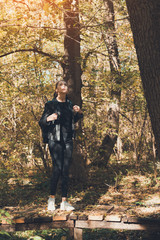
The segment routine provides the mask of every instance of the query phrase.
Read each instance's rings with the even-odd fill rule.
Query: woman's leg
[[[73,143],[72,141],[65,143],[64,151],[64,155],[62,169],[62,201],[66,201],[68,191],[68,187],[69,173],[69,168],[71,163],[73,148]]]
[[[49,141],[49,148],[52,160],[53,166],[53,168],[51,180],[51,191],[50,193],[53,198],[54,198],[54,197],[56,193],[57,186],[59,178],[61,174],[62,169],[63,155],[63,148],[61,144],[57,142],[51,141]]]
[[[60,205],[60,208],[61,210],[70,211],[74,210],[75,208],[66,201],[67,199],[68,186],[69,174],[69,169],[71,162],[73,147],[73,142],[71,141],[72,142],[68,142],[65,144],[64,155],[62,173],[62,201]]]

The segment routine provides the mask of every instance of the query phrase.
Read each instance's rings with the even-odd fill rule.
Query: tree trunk
[[[73,103],[78,105],[80,106],[82,105],[81,96],[81,89],[82,85],[81,76],[82,73],[81,68],[81,64],[80,59],[81,61],[80,52],[80,30],[79,17],[78,0],[66,0],[64,3],[64,22],[66,29],[65,35],[64,38],[64,53],[65,51],[64,57],[63,74],[64,80],[68,83],[69,89],[69,97],[72,101]]]
[[[106,10],[104,18],[105,27],[105,31],[101,32],[106,45],[108,52],[110,67],[112,79],[111,101],[109,105],[108,116],[108,129],[104,138],[101,145],[101,149],[100,150],[102,159],[104,159],[106,163],[109,159],[113,151],[113,149],[117,140],[118,135],[119,123],[119,117],[120,103],[121,93],[120,86],[121,80],[119,66],[120,65],[118,52],[118,48],[115,33],[114,12],[113,0],[103,0],[104,4]]]
[[[80,32],[79,15],[78,0],[64,0],[64,22],[66,30],[64,38],[64,50],[65,54],[64,55],[63,74],[64,80],[68,83],[69,91],[68,97],[73,103],[78,105],[82,107],[81,92],[82,83],[81,78],[82,73],[81,69],[80,42]],[[74,178],[80,180],[86,180],[86,166],[85,159],[83,155],[82,144],[78,137],[74,142],[73,159],[71,170],[71,173]],[[76,135],[81,135],[81,124],[79,124],[79,128]]]
[[[149,1],[151,0],[126,0],[126,2],[130,18],[131,27],[133,34],[134,41],[137,54],[138,61],[145,95],[148,107],[148,109],[151,120],[152,127],[155,138],[158,156],[160,160],[160,0]]]

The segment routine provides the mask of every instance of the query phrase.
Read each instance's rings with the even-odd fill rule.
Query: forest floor
[[[75,213],[86,214],[89,212],[99,213],[100,206],[108,205],[114,207],[113,214],[123,213],[132,216],[151,218],[160,218],[160,170],[157,170],[157,175],[156,180],[153,176],[153,167],[151,163],[141,162],[137,168],[134,163],[129,160],[124,160],[118,161],[114,159],[110,163],[105,166],[97,166],[91,165],[88,169],[88,177],[87,181],[82,183],[71,178],[69,186],[69,194],[68,201],[76,208]],[[32,216],[43,215],[50,214],[46,212],[49,189],[49,178],[44,175],[43,173],[38,171],[33,174],[29,177],[25,178],[22,176],[18,179],[10,179],[6,184],[2,184],[0,188],[2,194],[1,195],[0,203],[1,209],[5,209],[11,216]],[[59,207],[61,199],[60,183],[58,187],[56,202],[57,208],[54,214],[60,213]]]
[[[131,159],[126,158],[119,161],[112,159],[107,165],[101,164],[88,166],[88,179],[84,182],[77,181],[72,178],[70,179],[68,200],[75,208],[75,214],[82,215],[101,215],[99,214],[108,215],[105,210],[109,207],[114,207],[110,214],[125,216],[130,216],[155,219],[160,219],[160,171],[158,168],[156,179],[154,176],[154,167],[151,162],[141,161],[137,167]],[[50,178],[45,175],[43,171],[37,170],[39,171],[33,171],[30,175],[26,172],[22,174],[18,173],[18,178],[13,178],[7,179],[5,174],[0,187],[0,213],[1,219],[11,219],[11,224],[13,218],[20,217],[31,218],[51,215],[63,215],[64,213],[58,209],[61,201],[61,196],[60,183],[59,183],[56,200],[56,211],[53,213],[47,212],[47,204],[49,189]],[[83,231],[83,239],[86,240],[118,240],[160,240],[160,232],[136,231],[130,231],[107,229],[87,229]],[[68,232],[64,229],[50,229],[52,230],[38,231],[29,231],[8,233],[6,232],[0,232],[0,240],[51,240],[71,240]]]

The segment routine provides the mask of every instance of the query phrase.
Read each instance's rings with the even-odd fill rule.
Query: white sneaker
[[[55,198],[53,198],[49,197],[48,201],[48,205],[47,209],[50,211],[54,211],[56,209],[55,206]]]
[[[75,210],[75,208],[66,201],[62,201],[64,202],[61,202],[60,206],[60,210],[69,211]]]

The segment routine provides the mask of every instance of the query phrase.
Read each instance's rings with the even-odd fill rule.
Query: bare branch
[[[109,56],[96,50],[97,49],[102,45],[102,41],[100,44],[93,49],[90,49],[85,55],[85,56],[83,60],[82,67],[83,65],[83,72],[84,70],[85,69],[87,65],[87,61],[90,56],[91,55],[95,53],[95,54],[99,54],[103,56],[107,57]]]
[[[44,56],[47,56],[53,59],[55,59],[53,60],[61,64],[62,66],[62,61],[58,60],[58,56],[54,56],[48,53],[42,51],[35,48],[31,49],[22,49],[16,50],[6,53],[2,55],[0,55],[0,58],[7,56],[11,54],[13,54],[19,52],[31,52],[38,53]]]
[[[119,111],[118,112],[119,114],[126,119],[132,124],[133,124],[133,121],[128,118],[125,114]]]
[[[23,27],[28,28],[43,29],[48,29],[57,30],[64,31],[67,29],[65,28],[52,27],[46,26],[36,26],[28,25],[14,24],[5,24],[1,23],[0,26],[0,27],[4,28],[2,27],[13,27],[11,26],[16,27],[20,27],[25,28]]]
[[[83,28],[87,29],[85,28],[92,28],[102,26],[104,26],[109,23],[113,22],[113,20],[109,21],[105,21],[105,23],[99,23],[91,25],[82,25],[82,23],[80,28],[82,29]],[[126,17],[119,19],[114,20],[114,22],[122,21],[125,20],[129,20],[129,16],[126,16]]]
[[[24,2],[15,0],[13,0],[13,2],[22,4],[26,6],[27,6],[27,7],[30,12],[30,9],[28,5]]]

